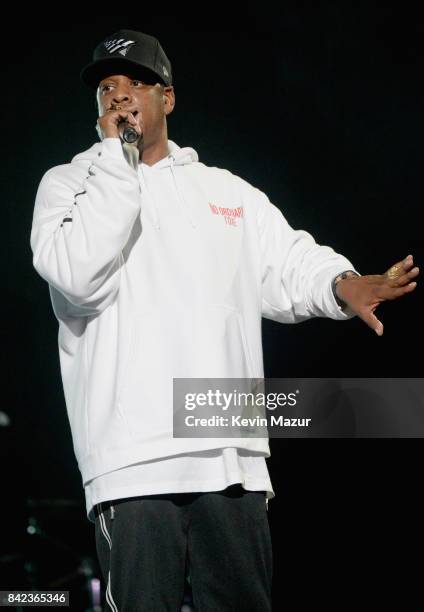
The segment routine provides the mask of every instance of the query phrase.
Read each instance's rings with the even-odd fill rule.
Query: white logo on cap
[[[116,39],[105,42],[104,45],[109,53],[113,53],[117,51],[122,55],[126,55],[131,46],[136,42],[132,40],[127,40],[120,38],[122,39]]]
[[[166,76],[167,76],[168,78],[169,74],[165,66],[163,64],[162,69],[163,67],[163,72],[165,75]]]

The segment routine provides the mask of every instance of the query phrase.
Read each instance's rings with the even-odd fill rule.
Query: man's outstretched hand
[[[382,301],[396,299],[414,290],[417,283],[412,280],[419,275],[419,267],[413,267],[413,258],[410,254],[406,259],[395,264],[383,274],[359,276],[354,276],[341,280],[337,283],[336,290],[338,297],[346,303],[352,311],[376,332],[380,337],[383,333],[383,325],[374,314],[375,309]]]

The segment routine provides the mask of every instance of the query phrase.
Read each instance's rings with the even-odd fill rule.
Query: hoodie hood
[[[174,165],[184,165],[199,161],[197,152],[192,147],[180,147],[174,142],[168,139],[168,156],[159,161],[151,167],[153,168],[170,165],[166,162],[169,161],[171,157],[174,159]],[[101,152],[102,146],[102,142],[97,142],[85,151],[80,153],[73,157],[71,163],[90,162]],[[141,165],[146,165],[142,163]]]
[[[149,203],[154,225],[156,229],[160,230],[160,219],[158,207],[155,195],[155,191],[154,184],[156,171],[161,171],[160,179],[163,178],[162,172],[168,170],[171,174],[177,199],[182,215],[185,216],[189,224],[195,229],[196,225],[188,203],[184,197],[184,191],[180,183],[179,173],[174,169],[177,167],[187,166],[193,163],[197,163],[199,160],[197,152],[192,147],[180,147],[174,142],[168,139],[168,155],[151,166],[142,162],[138,165],[138,174],[141,189]],[[72,164],[86,164],[91,162],[100,154],[102,147],[102,143],[98,142],[85,151],[78,154],[72,160]]]

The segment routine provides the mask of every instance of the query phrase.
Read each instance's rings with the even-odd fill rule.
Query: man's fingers
[[[410,282],[409,284],[403,287],[402,288],[402,289],[404,293],[408,293],[414,290],[417,285],[417,283],[415,282]]]
[[[406,271],[410,269],[412,267],[413,263],[413,257],[412,255],[408,255],[400,264],[404,271]]]
[[[409,255],[403,260],[403,264],[405,268],[406,268],[410,267],[413,263],[413,258],[412,254],[410,255]]]
[[[384,327],[380,320],[372,313],[370,312],[365,313],[367,314],[361,315],[362,320],[380,336],[384,335],[383,334]]]
[[[417,283],[413,281],[403,286],[397,287],[392,286],[388,286],[382,287],[380,291],[377,292],[377,298],[384,300],[393,300],[398,298],[412,291],[417,287]]]
[[[392,287],[400,287],[405,285],[412,281],[419,273],[419,267],[414,267],[413,269],[406,273],[398,277],[391,280],[386,278],[386,282]]]
[[[129,112],[126,117],[126,121],[131,124],[136,126],[137,124],[137,122],[134,116],[131,112]]]
[[[113,106],[106,111],[109,113],[117,113],[114,115],[114,119],[117,124],[123,121],[127,122],[134,125],[138,125],[136,119],[132,112],[125,109],[123,109],[119,106]]]
[[[392,266],[386,271],[385,276],[391,280],[396,280],[400,277],[412,267],[413,263],[413,255],[408,255],[405,259],[400,262],[398,262]]]
[[[404,275],[404,280],[403,278],[402,284],[405,284],[409,282],[414,278],[419,275],[419,273],[420,271],[418,266],[415,266],[415,267]]]

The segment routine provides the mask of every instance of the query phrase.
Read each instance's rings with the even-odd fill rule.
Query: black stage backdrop
[[[279,8],[244,4],[232,18],[226,9],[212,5],[190,15],[162,13],[146,15],[135,7],[131,15],[88,16],[79,21],[64,14],[54,23],[27,22],[16,29],[3,29],[2,80],[3,153],[2,166],[3,269],[2,338],[4,356],[1,409],[10,419],[9,426],[0,427],[4,500],[1,545],[1,588],[26,588],[31,577],[35,586],[69,585],[82,558],[95,558],[93,526],[86,519],[81,479],[74,456],[63,396],[57,349],[57,324],[51,309],[47,286],[33,268],[29,240],[35,192],[46,169],[66,162],[97,140],[94,128],[96,117],[93,93],[79,82],[79,73],[98,41],[122,27],[157,35],[174,65],[176,106],[168,121],[169,137],[181,146],[194,146],[204,164],[227,168],[267,193],[293,227],[309,230],[318,241],[347,256],[362,274],[380,273],[411,252],[422,267],[423,253],[420,218],[422,204],[423,74],[422,42],[424,21],[404,3],[326,2],[282,2]],[[267,461],[277,496],[268,507],[274,546],[274,606],[297,600],[296,608],[306,601],[342,607],[370,587],[376,600],[409,590],[415,581],[410,545],[422,546],[421,440],[277,440],[271,440],[272,457]],[[422,290],[419,285],[415,293],[378,309],[386,331],[381,339],[357,318],[344,323],[315,320],[292,326],[263,321],[264,352],[267,377],[420,377],[422,372]],[[38,534],[26,533],[30,520]],[[70,572],[69,580],[53,582]]]

